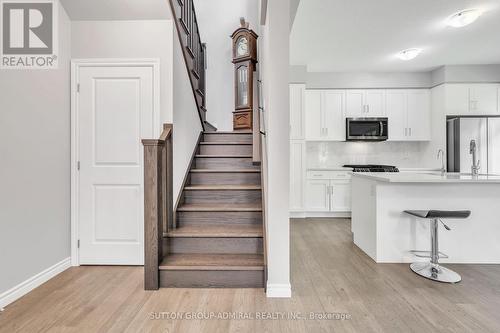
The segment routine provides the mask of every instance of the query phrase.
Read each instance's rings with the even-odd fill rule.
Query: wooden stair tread
[[[252,155],[195,155],[196,158],[252,158]]]
[[[264,270],[264,260],[262,254],[168,254],[162,261],[159,266],[160,270],[242,270]]]
[[[260,169],[191,169],[190,172],[193,173],[261,173]]]
[[[230,184],[226,185],[191,185],[185,186],[184,190],[188,191],[205,190],[209,190],[207,191],[214,190],[247,190],[251,191],[256,190],[261,190],[261,186],[259,185],[233,185]]]
[[[252,145],[252,142],[239,142],[227,141],[229,142],[221,141],[210,141],[206,142],[200,142],[200,145],[216,145],[214,146],[221,145]]]
[[[262,225],[256,224],[202,224],[198,225],[185,225],[171,231],[166,234],[167,237],[191,237],[210,238],[214,237],[229,238],[240,238],[263,237],[263,232]]]
[[[183,212],[187,211],[191,211],[216,212],[237,212],[262,211],[262,207],[260,203],[242,204],[226,204],[223,203],[219,204],[183,204],[178,207],[177,211]]]

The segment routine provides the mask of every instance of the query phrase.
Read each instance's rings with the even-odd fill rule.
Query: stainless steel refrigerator
[[[470,144],[471,140],[475,140],[477,151],[477,157],[480,162],[479,174],[500,174],[500,117],[455,117],[447,120],[447,168],[448,172],[452,172],[471,173],[472,157],[470,150]]]

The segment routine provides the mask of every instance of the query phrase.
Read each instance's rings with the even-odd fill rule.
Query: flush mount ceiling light
[[[464,10],[457,13],[449,17],[447,21],[447,25],[456,28],[463,27],[472,23],[477,20],[477,19],[482,13],[480,10],[476,9],[471,9],[467,10]]]
[[[422,49],[416,48],[410,48],[412,49],[407,49],[400,52],[397,55],[398,58],[406,61],[411,60],[418,56],[422,51]]]

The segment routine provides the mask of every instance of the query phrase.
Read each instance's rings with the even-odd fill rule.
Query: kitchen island
[[[404,210],[469,210],[473,213],[468,219],[443,221],[453,230],[447,231],[440,225],[439,240],[440,251],[448,255],[450,259],[440,259],[444,263],[500,263],[500,175],[480,175],[474,178],[470,175],[454,173],[352,173],[352,230],[355,244],[378,263],[408,263],[420,260],[408,251],[415,250],[430,250],[430,240],[429,221],[404,214]]]

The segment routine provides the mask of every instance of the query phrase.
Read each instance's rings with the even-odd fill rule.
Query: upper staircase
[[[182,190],[175,206],[173,202],[173,124],[164,124],[164,130],[158,139],[146,139],[142,141],[144,146],[144,284],[146,291],[165,287],[264,287],[267,269],[266,260],[264,206],[261,171],[261,163],[263,155],[260,111],[253,112],[253,131],[221,132],[206,121],[205,94],[205,77],[206,49],[201,40],[193,0],[170,0],[171,7],[191,84],[196,107],[203,130],[196,145],[182,185]]]
[[[176,210],[174,227],[164,235],[163,245],[164,257],[159,266],[161,287],[264,287],[264,269],[261,177],[260,167],[252,163],[252,132],[204,132],[198,145]]]

